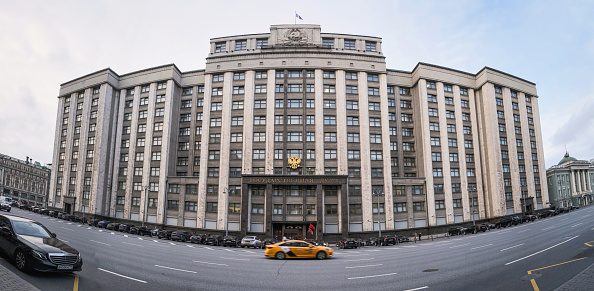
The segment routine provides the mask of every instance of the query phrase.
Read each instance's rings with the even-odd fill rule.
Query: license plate
[[[73,266],[71,265],[59,265],[58,264],[57,269],[62,270],[72,270],[73,268]]]

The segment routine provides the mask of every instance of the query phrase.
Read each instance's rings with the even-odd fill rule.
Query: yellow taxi
[[[333,256],[333,251],[331,248],[323,246],[316,246],[307,242],[299,240],[287,240],[279,243],[266,246],[265,255],[272,258],[276,258],[281,260],[287,258],[310,258],[325,259],[329,257]]]

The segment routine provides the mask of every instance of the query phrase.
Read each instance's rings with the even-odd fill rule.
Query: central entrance
[[[273,223],[273,234],[274,238],[280,241],[284,238],[291,239],[299,240],[310,239],[317,239],[315,230],[316,228],[316,223],[294,224],[296,223]]]

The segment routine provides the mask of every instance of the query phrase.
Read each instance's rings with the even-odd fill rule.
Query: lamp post
[[[148,194],[149,186],[143,186],[145,194],[144,200],[144,204],[142,216],[142,227],[144,227],[145,222],[145,218],[147,209],[148,201],[147,202],[148,196]]]
[[[377,207],[378,217],[377,215],[378,221],[379,236],[381,239],[381,225],[380,208],[380,195],[384,194],[382,193],[384,192],[380,189],[377,189],[372,192],[377,196]]]
[[[525,191],[527,187],[526,185],[521,185],[521,193],[524,209],[524,213],[522,214],[526,215],[527,210],[526,209],[526,196]]]
[[[229,200],[231,193],[234,193],[234,189],[229,187],[225,188],[224,188],[223,194],[227,194],[226,207],[226,236],[228,236],[229,222],[228,218],[229,214]]]
[[[81,205],[82,210],[83,214],[83,218],[82,219],[84,224],[85,218],[85,202],[84,204],[85,195],[89,190],[90,186],[88,185],[84,185],[83,194]]]
[[[474,212],[474,197],[475,196],[471,195],[471,213],[473,224],[474,227],[476,225],[475,221]],[[470,185],[469,184],[468,189],[469,194],[476,192],[476,188],[474,185]]]

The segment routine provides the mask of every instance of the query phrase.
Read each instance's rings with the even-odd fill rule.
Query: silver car
[[[247,236],[243,238],[241,242],[241,247],[243,248],[245,247],[262,248],[262,243],[260,239],[256,236]]]

